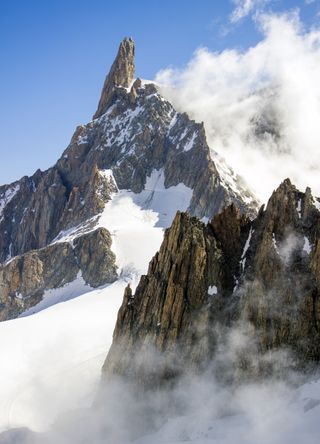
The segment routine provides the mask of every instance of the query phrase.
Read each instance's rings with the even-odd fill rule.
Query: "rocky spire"
[[[124,377],[137,384],[137,389],[153,389],[167,386],[183,374],[191,372],[213,371],[216,377],[234,379],[286,374],[289,369],[307,369],[320,363],[320,213],[309,188],[303,194],[287,178],[273,194],[266,208],[252,221],[241,214],[234,205],[227,207],[206,225],[184,213],[178,212],[171,227],[166,230],[161,248],[150,263],[147,275],[142,276],[134,294],[130,288],[126,289],[122,306],[119,311],[112,344],[103,368],[103,382],[115,377]],[[229,354],[230,343],[224,341],[241,331],[242,340],[233,349],[231,360],[220,360],[225,346]],[[157,357],[156,365],[150,367],[150,351]],[[275,359],[269,359],[273,351]]]
[[[97,110],[93,117],[94,119],[100,117],[105,112],[107,108],[114,100],[117,87],[121,87],[128,88],[133,80],[135,68],[134,61],[135,48],[133,38],[125,38],[121,43],[115,60],[105,80]]]

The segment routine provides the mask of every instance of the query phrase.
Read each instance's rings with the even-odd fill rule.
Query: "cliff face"
[[[112,282],[117,278],[116,258],[111,249],[111,237],[108,229],[96,227],[97,217],[110,197],[117,189],[112,177],[104,177],[94,164],[91,174],[78,179],[83,183],[78,187],[73,187],[67,199],[67,189],[60,179],[61,175],[56,166],[44,173],[36,173],[40,181],[36,182],[31,178],[24,178],[13,186],[6,186],[4,194],[9,195],[10,199],[4,207],[0,226],[4,228],[0,235],[0,243],[3,247],[0,251],[2,258],[0,265],[0,320],[6,320],[17,316],[40,301],[45,291],[62,286],[74,280],[80,274],[88,285],[93,287]]]
[[[271,197],[265,210],[261,209],[256,219],[250,222],[233,204],[206,225],[186,214],[178,213],[170,229],[166,231],[161,249],[151,261],[147,275],[142,277],[134,295],[128,286],[126,290],[114,333],[113,343],[103,368],[103,376],[105,380],[114,375],[125,376],[145,387],[161,385],[175,379],[180,374],[192,370],[197,372],[206,370],[215,362],[215,372],[224,377],[230,376],[230,366],[234,377],[247,374],[269,374],[278,369],[307,367],[320,360],[319,321],[320,310],[319,297],[319,243],[320,213],[309,189],[302,194],[286,179]],[[230,354],[231,345],[227,341],[236,333],[238,340],[227,368],[219,367],[220,353]],[[273,361],[267,358],[272,353],[278,353],[278,358]],[[149,353],[153,358],[148,360]]]
[[[130,38],[125,38],[121,43],[115,60],[105,80],[97,110],[93,118],[95,119],[103,115],[109,106],[117,100],[117,92],[122,89],[126,89],[130,87],[134,78],[135,66],[134,62],[135,48],[133,40]]]
[[[31,178],[25,177],[13,184],[0,186],[0,261],[47,245],[62,231],[86,221],[99,213],[112,193],[119,189],[127,189],[137,193],[143,190],[148,176],[155,170],[164,170],[165,185],[167,188],[182,183],[193,190],[193,196],[190,205],[190,213],[201,217],[205,216],[209,217],[220,210],[227,203],[233,201],[244,210],[254,212],[257,205],[250,193],[239,186],[239,191],[233,191],[223,184],[214,163],[210,157],[203,126],[192,121],[184,114],[177,113],[172,106],[159,95],[154,84],[143,85],[139,79],[135,81],[130,90],[120,85],[132,83],[134,68],[134,45],[132,40],[126,38],[120,46],[118,55],[106,79],[101,98],[103,102],[103,113],[86,125],[77,128],[68,147],[55,165],[45,172],[37,171]],[[99,173],[105,170],[112,171],[116,183],[107,183]],[[103,100],[106,88],[116,93],[110,103]]]
[[[252,225],[252,235],[247,259],[248,265],[244,263],[243,289],[237,290],[241,297],[241,306],[245,316],[258,332],[258,345],[260,350],[268,350],[285,346],[290,349],[298,365],[319,361],[320,355],[320,349],[318,321],[320,313],[319,296],[319,281],[320,275],[319,248],[320,222],[318,201],[313,198],[309,189],[304,193],[299,192],[287,179],[271,197],[265,212],[261,213]]]
[[[17,317],[24,311],[40,302],[45,291],[59,287],[75,280],[80,274],[89,286],[95,287],[104,282],[114,282],[117,277],[117,268],[115,264],[115,256],[111,249],[111,235],[105,228],[99,228],[93,231],[76,238],[73,244],[66,242],[58,242],[44,248],[31,251],[16,257],[4,265],[0,266],[0,292],[1,296],[0,313],[0,321]]]
[[[23,287],[8,285],[11,267],[10,260],[24,264],[24,276],[31,276],[32,272],[25,258],[34,255],[48,255],[48,259],[42,263],[44,267],[55,267],[55,261],[50,259],[53,250],[52,246],[68,234],[73,233],[68,241],[78,245],[76,251],[67,256],[90,256],[90,245],[82,236],[96,229],[98,220],[106,204],[118,190],[129,190],[136,194],[146,189],[148,179],[156,172],[163,180],[165,188],[181,185],[188,188],[191,194],[188,210],[190,214],[209,218],[218,212],[226,205],[233,202],[244,212],[255,214],[257,204],[253,196],[239,184],[235,186],[234,177],[221,176],[210,156],[203,126],[189,119],[187,115],[176,112],[172,105],[160,96],[155,85],[137,80],[132,83],[134,75],[134,44],[132,39],[125,39],[121,44],[115,61],[105,81],[97,111],[92,121],[77,128],[68,147],[54,166],[43,172],[39,170],[31,177],[25,177],[11,184],[0,187],[0,300],[3,307],[15,305],[16,294],[33,301]],[[100,266],[88,259],[78,266],[86,282],[91,285],[101,285],[115,280],[115,273],[96,273],[94,281],[88,277],[94,268],[100,271]],[[106,250],[110,251],[110,237],[106,240],[96,239],[97,257],[101,258]],[[72,268],[64,267],[64,275],[54,283],[68,282],[74,275]],[[150,197],[141,205],[152,209],[152,191]],[[108,268],[115,269],[113,256]],[[61,271],[57,269],[53,272],[59,276]],[[1,319],[7,315],[5,307]],[[51,287],[43,283],[42,289]],[[27,286],[33,287],[31,280]],[[50,274],[53,270],[45,270]]]

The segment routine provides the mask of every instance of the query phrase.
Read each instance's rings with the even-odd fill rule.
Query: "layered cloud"
[[[170,99],[179,110],[185,111],[195,120],[204,122],[213,159],[216,151],[223,156],[234,169],[243,176],[260,199],[264,201],[285,177],[289,177],[300,189],[310,185],[316,195],[320,195],[320,183],[319,179],[320,165],[319,159],[320,135],[320,29],[316,28],[305,30],[300,20],[298,11],[280,15],[260,14],[256,20],[262,35],[261,41],[257,45],[242,52],[235,49],[227,49],[221,52],[213,52],[203,47],[197,50],[185,69],[167,69],[160,71],[155,80],[161,85],[163,94]]]

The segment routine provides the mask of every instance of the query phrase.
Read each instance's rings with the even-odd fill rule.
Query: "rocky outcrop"
[[[271,197],[265,211],[260,213],[258,217],[254,222],[251,229],[252,236],[245,263],[243,263],[244,272],[241,281],[244,289],[239,288],[238,293],[245,295],[242,299],[241,308],[243,315],[254,326],[257,333],[257,343],[259,350],[265,351],[273,349],[288,348],[291,352],[295,365],[303,366],[307,363],[318,362],[320,358],[320,341],[318,321],[320,315],[319,286],[319,263],[318,247],[320,231],[320,218],[317,201],[313,198],[309,187],[304,194],[300,192],[286,179]]]
[[[243,210],[254,214],[257,204],[252,195],[239,184],[239,191],[229,188],[222,179],[210,155],[203,126],[192,121],[184,114],[177,113],[169,102],[162,98],[153,84],[142,85],[141,81],[136,80],[129,93],[124,89],[113,105],[109,106],[101,117],[85,125],[77,128],[68,147],[54,166],[45,172],[38,171],[31,177],[25,177],[14,183],[0,187],[0,262],[4,262],[12,257],[48,245],[63,231],[84,223],[100,213],[106,203],[117,189],[128,189],[138,193],[143,190],[147,180],[153,171],[163,171],[165,188],[182,184],[193,190],[193,194],[189,209],[190,214],[200,217],[209,217],[218,212],[227,204],[233,202]],[[131,78],[133,71],[134,46],[132,40],[126,38],[120,46],[119,53],[108,77],[111,83],[124,82],[124,77]],[[100,173],[110,171],[108,176]],[[129,65],[123,69],[123,63]],[[125,63],[125,57],[130,57]]]
[[[165,101],[159,94],[154,84],[143,84],[138,79],[133,85],[130,93],[124,93],[103,115],[86,126],[78,139],[78,144],[88,147],[87,162],[94,157],[99,169],[111,169],[119,189],[129,189],[138,194],[144,189],[148,179],[154,171],[163,174],[165,189],[182,184],[192,190],[192,197],[188,210],[193,215],[200,217],[210,217],[220,211],[225,206],[233,202],[243,211],[254,215],[258,204],[253,196],[238,181],[238,189],[228,182],[227,177],[222,177],[211,157],[203,126],[189,119],[186,114],[177,113],[169,102]],[[74,151],[78,152],[76,145],[68,154],[68,159],[73,159]],[[62,161],[58,165],[69,170],[68,162]]]
[[[125,39],[121,44],[115,61],[105,82],[95,120],[77,128],[68,147],[54,166],[43,172],[39,170],[31,177],[25,177],[14,183],[0,187],[0,264],[4,265],[13,258],[46,247],[63,238],[65,233],[76,232],[72,239],[95,229],[100,215],[106,204],[118,190],[130,190],[137,194],[143,191],[155,173],[162,179],[164,188],[183,186],[191,196],[187,212],[200,218],[210,218],[232,202],[243,211],[253,216],[256,212],[257,204],[254,198],[239,181],[237,183],[220,173],[211,157],[203,126],[189,119],[187,115],[176,112],[170,103],[162,98],[155,85],[137,79],[132,84],[134,73],[134,45],[132,39]],[[83,259],[95,273],[94,285],[103,284],[108,270],[101,256],[93,256],[89,238],[85,244],[89,250]],[[152,208],[152,189],[149,197],[141,204],[146,208]],[[110,251],[110,239],[107,235],[99,241],[105,243],[105,250]],[[93,264],[92,260],[98,260],[100,264]]]
[[[110,233],[104,228],[100,228],[86,234],[75,239],[73,243],[75,255],[84,280],[92,287],[97,287],[103,284],[115,281],[117,277],[115,262],[116,256],[111,250],[111,245],[112,243]]]
[[[118,53],[109,73],[106,78],[103,87],[100,100],[98,106],[98,108],[93,118],[96,119],[106,112],[107,108],[116,100],[120,88],[129,88],[133,80],[134,76],[135,66],[134,62],[135,48],[133,40],[130,38],[126,38],[121,42]]]
[[[215,219],[215,229],[212,224],[206,225],[185,213],[177,213],[171,228],[167,230],[160,250],[152,260],[147,275],[142,277],[134,295],[128,286],[125,292],[123,303],[119,311],[112,345],[103,369],[103,374],[107,377],[114,374],[132,378],[132,375],[145,386],[154,387],[165,380],[167,382],[178,375],[186,369],[206,369],[211,360],[215,349],[215,339],[212,324],[215,317],[215,307],[222,309],[223,301],[230,297],[234,284],[233,277],[238,271],[239,262],[233,254],[240,251],[248,232],[249,220],[240,214],[239,210],[233,205]],[[154,368],[146,367],[146,361],[154,362]]]
[[[261,209],[256,219],[252,221],[241,214],[233,204],[206,225],[184,213],[178,213],[170,229],[166,231],[161,249],[151,261],[147,275],[142,277],[135,293],[128,287],[125,293],[123,303],[119,312],[112,345],[103,368],[103,379],[107,380],[114,375],[127,377],[145,388],[166,384],[176,378],[179,374],[191,371],[202,372],[212,366],[214,372],[222,377],[269,374],[278,371],[286,371],[290,368],[305,368],[320,360],[320,343],[319,328],[320,304],[319,299],[320,283],[319,266],[320,214],[317,201],[312,197],[310,189],[303,193],[297,190],[287,178],[272,195],[266,208]],[[277,353],[277,358],[271,359],[272,353]]]
[[[4,200],[3,196],[10,194],[10,201],[4,202],[0,226],[2,230],[0,236],[0,262],[4,262],[12,257],[29,251],[47,246],[63,231],[85,222],[89,223],[91,218],[99,214],[107,201],[111,199],[111,194],[117,190],[116,186],[112,179],[104,177],[98,170],[97,166],[94,162],[90,167],[85,168],[80,172],[76,170],[76,177],[70,177],[57,165],[43,173],[39,171],[30,178],[25,178],[8,186],[0,187],[0,203]]]
[[[6,264],[0,266],[0,321],[17,317],[24,311],[40,302],[45,291],[63,286],[75,280],[80,274],[89,286],[94,287],[107,283],[113,282],[117,277],[115,261],[115,256],[110,249],[111,245],[110,233],[105,228],[99,228],[92,232],[76,238],[72,244],[68,242],[58,242],[52,245],[17,256]]]

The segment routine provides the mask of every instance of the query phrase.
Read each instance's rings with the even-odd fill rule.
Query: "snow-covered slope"
[[[134,288],[137,279],[142,273],[146,273],[149,260],[158,249],[163,238],[163,228],[154,226],[158,223],[159,215],[150,209],[143,210],[134,200],[144,200],[147,196],[123,191],[114,195],[112,200],[107,204],[98,222],[100,226],[107,226],[111,233],[119,267],[119,280],[112,284],[98,289],[93,289],[86,285],[80,275],[75,281],[55,290],[46,291],[43,299],[37,306],[33,307],[17,319],[0,323],[0,346],[2,361],[0,368],[0,430],[20,426],[26,426],[36,430],[44,429],[66,410],[82,406],[89,406],[100,378],[101,368],[111,342],[118,309],[122,302],[124,289],[129,281]],[[150,183],[150,191],[154,199],[164,191],[159,184],[157,189]],[[71,243],[73,239],[69,232],[67,239]],[[170,192],[166,191],[170,201],[171,197]]]
[[[84,406],[89,406],[92,401],[96,386],[99,380],[101,367],[111,338],[118,307],[121,301],[125,282],[121,280],[107,288],[90,291],[74,299],[53,306],[34,315],[0,323],[0,345],[2,356],[2,363],[0,371],[0,430],[20,426],[26,426],[34,430],[43,430],[68,409]]]
[[[110,234],[119,277],[115,282],[96,288],[89,287],[80,271],[69,281],[63,278],[55,288],[45,290],[41,301],[24,312],[19,318],[0,323],[0,432],[20,426],[39,432],[46,431],[58,420],[67,416],[70,411],[91,406],[100,380],[101,368],[110,346],[118,309],[122,303],[124,291],[129,282],[134,289],[141,275],[147,272],[148,263],[162,242],[164,228],[169,226],[177,210],[187,211],[207,219],[231,201],[244,210],[255,210],[256,202],[240,179],[214,151],[210,152],[202,125],[190,120],[186,114],[178,113],[168,101],[164,100],[154,85],[137,80],[124,89],[113,81],[99,107],[99,112],[91,122],[78,128],[69,146],[54,167],[46,172],[37,172],[33,177],[0,189],[0,224],[7,229],[0,231],[1,260],[10,265],[13,256],[44,248],[65,245],[73,252],[77,239],[105,228]],[[318,419],[320,400],[320,382],[306,384],[299,390],[275,383],[244,386],[232,393],[225,388],[207,381],[192,380],[183,386],[178,398],[186,407],[183,416],[172,416],[152,434],[135,440],[136,444],[175,444],[187,441],[203,444],[210,442],[251,444],[255,443],[318,442]],[[108,409],[118,416],[127,413],[117,411],[110,398]],[[9,296],[21,303],[23,294],[9,291]],[[209,286],[209,295],[217,294],[217,286]],[[72,432],[79,437],[76,420]],[[156,395],[151,407],[158,408]],[[91,249],[85,244],[84,255]],[[103,434],[102,443],[110,437]],[[136,398],[132,402],[136,408]]]
[[[61,232],[53,242],[68,242],[72,244],[75,238],[97,227],[106,227],[112,236],[112,249],[116,254],[119,278],[115,283],[96,289],[89,288],[79,274],[76,280],[60,288],[46,291],[41,302],[23,313],[20,318],[0,323],[0,347],[3,365],[0,366],[0,430],[24,425],[35,430],[43,430],[67,410],[78,407],[90,405],[100,378],[101,368],[111,342],[118,309],[121,305],[125,286],[129,281],[134,288],[141,274],[146,273],[149,261],[159,248],[163,238],[163,229],[170,224],[176,210],[186,210],[190,203],[192,190],[182,184],[165,189],[163,171],[153,170],[147,181],[143,191],[139,194],[123,190],[113,194],[100,215],[96,217],[94,226],[86,224]],[[110,172],[101,172],[107,180],[114,179]]]
[[[34,314],[26,313],[22,318],[0,323],[0,345],[2,360],[0,368],[0,431],[24,426],[36,431],[47,431],[54,422],[72,410],[91,406],[100,380],[101,368],[111,342],[117,312],[122,300],[124,289],[129,281],[134,288],[140,274],[146,272],[150,256],[158,249],[163,237],[163,229],[156,226],[161,218],[161,214],[139,207],[136,202],[149,202],[165,192],[161,185],[161,174],[154,174],[148,180],[150,194],[137,194],[123,191],[115,194],[107,204],[98,222],[102,226],[108,226],[113,238],[113,247],[117,254],[120,277],[118,281],[102,288],[92,289],[86,286],[80,275],[76,281],[61,288],[46,293],[42,302],[31,310]],[[215,443],[227,444],[284,443],[288,441],[298,444],[302,441],[311,444],[318,442],[318,420],[320,405],[320,381],[311,382],[298,389],[291,389],[282,384],[272,383],[246,385],[231,393],[227,389],[206,380],[195,380],[182,387],[182,399],[186,406],[184,416],[173,416],[155,432],[136,440],[134,444],[176,444],[188,441],[196,444]],[[186,205],[187,190],[179,190],[181,206]],[[175,187],[171,192],[176,195]],[[169,193],[168,203],[172,197]]]
[[[53,167],[44,172],[38,171],[30,178],[26,177],[10,185],[0,187],[0,321],[13,318],[37,304],[48,289],[55,289],[73,281],[80,274],[86,283],[94,287],[112,282],[117,278],[115,260],[119,263],[122,259],[110,253],[114,218],[110,212],[115,210],[108,203],[115,192],[120,193],[115,201],[118,205],[129,191],[133,202],[142,208],[156,211],[159,215],[156,227],[169,227],[177,210],[184,210],[206,221],[232,203],[251,216],[255,215],[258,203],[244,183],[223,161],[218,155],[211,156],[203,124],[192,121],[184,112],[177,112],[170,102],[163,98],[154,84],[134,78],[134,45],[132,39],[125,39],[120,46],[118,54],[104,84],[98,111],[90,122],[77,128],[68,147]],[[126,251],[130,251],[130,240],[128,235],[123,241],[128,244]],[[150,244],[150,259],[155,250]],[[125,218],[127,213],[123,210],[119,217]],[[141,238],[142,243],[149,243]]]
[[[59,233],[52,243],[65,242],[72,244],[77,237],[98,227],[108,228],[112,238],[112,249],[116,254],[119,278],[115,283],[96,289],[89,288],[79,274],[76,280],[54,290],[46,290],[42,301],[22,314],[20,318],[0,323],[0,347],[3,364],[0,368],[0,430],[24,426],[37,430],[44,430],[64,412],[73,408],[90,405],[100,378],[101,368],[111,342],[118,309],[121,305],[124,289],[128,282],[134,287],[141,274],[146,273],[149,261],[159,248],[163,237],[163,229],[169,226],[177,210],[185,211],[191,203],[192,190],[181,183],[175,186],[165,188],[163,170],[152,170],[141,193],[122,190],[112,194],[101,214],[93,219],[94,224],[89,223],[81,224]],[[101,171],[106,180],[114,179],[111,172]]]

